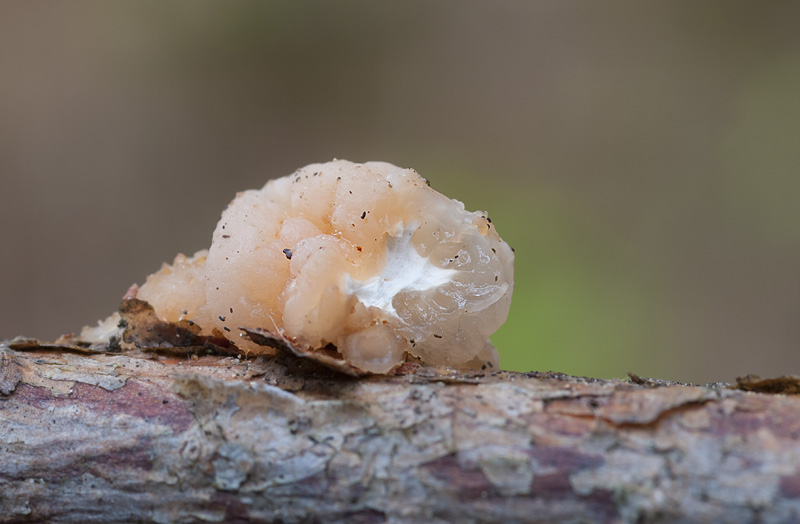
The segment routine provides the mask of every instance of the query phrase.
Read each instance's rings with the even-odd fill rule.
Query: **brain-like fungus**
[[[498,364],[498,356],[488,338],[507,318],[513,287],[513,250],[499,237],[486,213],[465,211],[463,204],[434,191],[417,172],[381,162],[355,163],[338,160],[309,165],[286,177],[270,180],[262,189],[240,192],[222,213],[209,249],[188,258],[182,255],[146,279],[136,298],[149,302],[162,320],[195,324],[201,334],[221,335],[243,350],[259,350],[239,328],[263,328],[297,344],[317,349],[332,344],[350,366],[373,373],[388,373],[411,355],[432,366],[479,367]]]

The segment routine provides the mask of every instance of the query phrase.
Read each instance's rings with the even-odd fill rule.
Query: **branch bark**
[[[292,358],[175,357],[138,354],[88,354],[33,346],[21,351],[0,343],[0,522],[408,522],[788,522],[800,520],[800,399],[739,391],[720,386],[700,387],[640,380],[634,382],[585,379],[550,373],[444,373],[417,367],[405,376],[350,378]]]

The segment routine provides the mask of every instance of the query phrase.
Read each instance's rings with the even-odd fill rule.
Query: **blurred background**
[[[601,377],[623,377],[627,371],[684,382],[732,381],[737,375],[800,373],[800,2],[507,1],[299,2],[50,2],[6,0],[0,4],[0,338],[23,334],[50,340],[114,312],[124,291],[176,255],[207,247],[220,211],[238,190],[258,187],[307,163],[333,159],[382,160],[417,169],[437,190],[490,213],[501,235],[516,249],[516,287],[509,321],[493,338],[506,369],[562,372]]]

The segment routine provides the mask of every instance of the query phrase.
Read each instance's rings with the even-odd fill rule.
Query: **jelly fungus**
[[[498,367],[498,355],[488,338],[507,319],[513,287],[513,252],[498,235],[486,212],[467,212],[462,203],[434,191],[416,171],[380,162],[354,163],[336,159],[327,163],[309,165],[286,177],[270,180],[262,189],[240,192],[223,212],[213,236],[210,248],[189,258],[181,255],[148,278],[138,291],[138,298],[150,302],[159,318],[169,322],[192,321],[204,333],[221,335],[247,352],[262,349],[243,336],[240,328],[263,328],[299,344],[318,349],[332,344],[348,364],[371,373],[389,373],[410,355],[429,365],[469,368]],[[103,324],[81,334],[84,339],[103,332]]]

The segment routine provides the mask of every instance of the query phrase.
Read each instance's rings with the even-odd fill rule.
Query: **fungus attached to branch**
[[[335,347],[348,365],[367,372],[387,373],[411,356],[433,366],[469,367],[498,366],[497,353],[487,339],[507,318],[513,286],[513,252],[501,239],[484,212],[466,212],[462,203],[434,191],[415,171],[380,162],[360,164],[339,160],[311,165],[289,176],[269,181],[263,189],[240,192],[223,212],[208,249],[188,258],[182,255],[148,278],[136,297],[151,303],[160,319],[171,322],[190,321],[199,326],[201,334],[224,336],[242,350],[264,349],[243,335],[241,328],[270,330],[293,344],[309,348]],[[86,330],[81,335],[85,340],[96,334]]]

